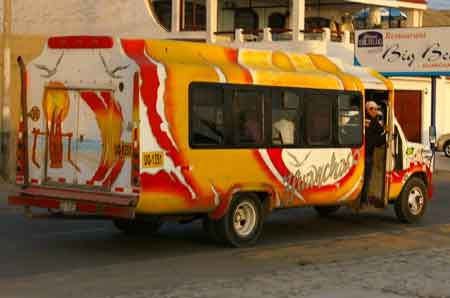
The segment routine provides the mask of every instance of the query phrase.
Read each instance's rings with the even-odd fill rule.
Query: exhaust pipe
[[[28,116],[27,97],[26,74],[26,67],[23,59],[20,55],[17,60],[19,67],[20,71],[21,87],[20,91],[22,118],[23,116],[23,124],[24,128],[22,137],[23,143],[23,149],[25,153],[24,156],[24,188],[29,187],[29,173],[28,140]]]

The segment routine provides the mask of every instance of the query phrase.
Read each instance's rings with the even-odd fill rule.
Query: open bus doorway
[[[368,203],[377,207],[384,207],[387,203],[386,196],[384,195],[388,193],[388,186],[385,182],[387,162],[386,161],[388,149],[388,142],[387,141],[382,145],[375,147],[371,156],[366,156],[366,158],[372,158],[372,164],[370,177],[369,181],[364,181],[365,185],[367,182],[367,195]],[[385,138],[387,139],[388,123],[393,120],[388,117],[390,108],[389,107],[389,92],[384,90],[369,90],[371,89],[365,91],[365,100],[366,104],[370,101],[375,102],[378,106],[377,119],[386,132]],[[368,114],[366,110],[365,116],[368,120]]]

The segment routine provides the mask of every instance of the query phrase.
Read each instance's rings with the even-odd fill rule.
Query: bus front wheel
[[[252,193],[240,193],[231,201],[228,212],[220,219],[216,221],[212,221],[213,226],[212,230],[221,241],[234,247],[245,247],[253,245],[257,240],[262,232],[263,222],[263,210],[262,203],[259,197]]]
[[[401,222],[408,223],[418,223],[424,215],[427,205],[428,198],[427,189],[425,184],[422,179],[417,177],[413,177],[406,183],[400,195],[395,202],[395,212],[398,218]]]

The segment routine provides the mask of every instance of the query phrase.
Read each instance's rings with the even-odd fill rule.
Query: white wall
[[[431,121],[431,80],[428,78],[391,78],[394,84],[394,88],[398,90],[409,90],[422,91],[422,123],[421,125],[422,129],[421,133],[422,139],[422,144],[429,144],[429,128]],[[438,130],[443,126],[443,119],[437,119],[436,125]],[[443,94],[438,93],[438,97],[443,97]]]
[[[437,114],[437,122],[439,125],[437,128],[437,134],[438,138],[441,134],[450,133],[450,93],[450,80],[442,79],[438,81]]]
[[[12,0],[12,7],[13,25],[12,27],[13,33],[22,34],[50,35],[65,34],[110,34],[126,36],[150,36],[164,34],[164,30],[158,26],[151,14],[146,0],[57,0]],[[0,16],[3,17],[3,0],[1,6]]]

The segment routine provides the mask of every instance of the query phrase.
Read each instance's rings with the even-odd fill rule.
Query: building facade
[[[427,9],[426,0],[282,0],[278,1],[260,0],[64,0],[57,1],[43,0],[2,0],[0,4],[2,28],[1,41],[1,56],[0,105],[1,109],[0,120],[0,171],[3,176],[14,177],[14,167],[12,163],[15,147],[14,137],[19,117],[19,71],[16,61],[20,55],[27,62],[40,54],[46,38],[51,35],[110,35],[114,36],[189,40],[230,45],[238,47],[283,49],[296,51],[321,53],[348,63],[353,63],[352,30],[360,28],[417,27],[422,25],[423,10]],[[410,139],[428,144],[428,129],[430,122],[431,83],[429,78],[393,78],[397,91],[397,104],[398,115]],[[437,134],[450,132],[450,120],[445,120],[445,111],[449,111],[450,83],[445,79],[439,79],[438,84]]]

